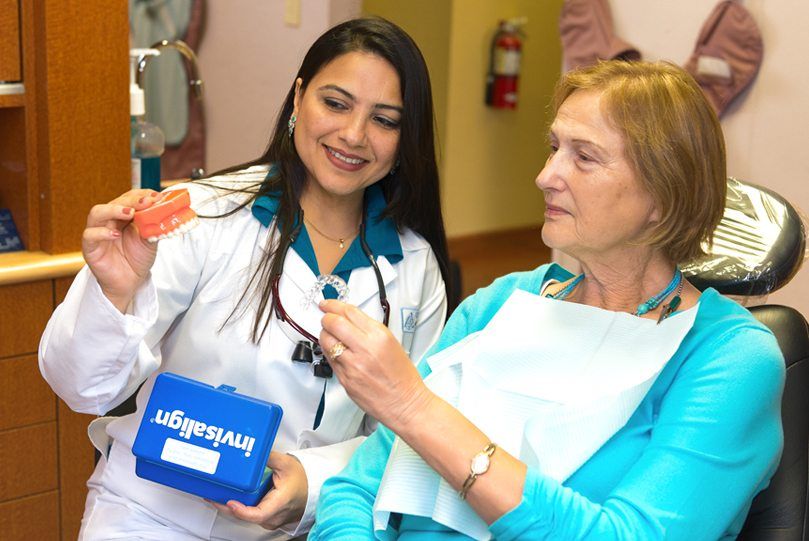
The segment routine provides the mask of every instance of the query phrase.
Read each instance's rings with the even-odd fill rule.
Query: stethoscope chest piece
[[[313,370],[315,378],[316,377],[328,379],[333,377],[333,369],[325,358],[323,358],[313,365]]]
[[[333,370],[323,355],[320,346],[304,339],[297,342],[290,359],[295,362],[312,364],[314,375],[320,378],[331,378],[333,375]]]
[[[301,339],[296,345],[291,356],[291,360],[295,362],[308,363],[314,363],[314,348],[312,343]]]

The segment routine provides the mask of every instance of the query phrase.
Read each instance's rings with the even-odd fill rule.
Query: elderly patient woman
[[[543,242],[580,260],[583,270],[577,276],[554,264],[499,279],[464,302],[452,316],[439,341],[415,370],[389,331],[353,307],[326,300],[322,341],[340,381],[356,402],[384,425],[361,446],[346,469],[324,486],[311,539],[412,538],[451,539],[654,540],[733,539],[738,535],[753,497],[766,486],[777,465],[782,444],[780,401],[784,377],[783,359],[772,334],[739,305],[710,289],[701,293],[684,279],[677,265],[698,256],[722,215],[726,179],[724,142],[717,119],[692,77],[670,64],[609,62],[567,74],[557,86],[549,138],[551,154],[536,181],[546,200]]]

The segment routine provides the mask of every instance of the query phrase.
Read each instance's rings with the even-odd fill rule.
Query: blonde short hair
[[[660,249],[675,263],[682,263],[704,254],[702,242],[712,242],[713,232],[722,217],[726,198],[726,158],[724,138],[717,116],[694,79],[685,70],[666,62],[639,62],[609,61],[566,73],[557,84],[552,104],[554,117],[564,101],[577,90],[594,90],[602,92],[603,113],[616,130],[623,136],[626,155],[641,183],[651,195],[660,212],[661,219],[646,234],[642,242]]]

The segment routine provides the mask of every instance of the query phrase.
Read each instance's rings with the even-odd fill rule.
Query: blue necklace
[[[664,299],[666,299],[676,288],[676,293],[671,302],[665,305],[660,317],[658,323],[667,317],[676,310],[679,305],[681,300],[680,295],[683,288],[684,282],[682,273],[679,268],[675,268],[674,276],[667,286],[660,292],[639,305],[633,315],[637,316],[641,316],[656,309]],[[557,293],[547,295],[547,297],[558,300],[566,298],[584,278],[584,274],[579,274]]]
[[[677,293],[664,311],[670,310],[669,313],[674,311],[680,302],[680,293],[682,292],[683,282],[682,272],[676,266],[674,275],[672,279],[664,290],[649,299],[645,302],[639,305],[634,315],[639,316],[643,315],[657,308],[663,300],[669,296],[677,288]],[[674,304],[674,308],[670,307]]]

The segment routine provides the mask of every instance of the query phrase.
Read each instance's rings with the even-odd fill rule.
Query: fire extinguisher
[[[494,108],[503,109],[516,109],[518,98],[518,83],[522,49],[522,41],[523,35],[519,27],[524,23],[524,19],[513,19],[506,21],[501,21],[499,27],[492,40],[486,90],[486,104]]]

